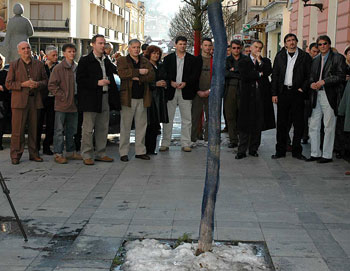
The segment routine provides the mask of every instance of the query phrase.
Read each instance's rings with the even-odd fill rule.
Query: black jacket
[[[196,93],[196,84],[198,80],[198,70],[196,58],[192,55],[188,53],[185,54],[182,82],[186,82],[186,86],[182,90],[182,96],[184,100],[191,100],[195,97]],[[168,90],[167,92],[168,96],[168,100],[173,100],[175,93],[175,89],[171,86],[170,81],[176,81],[177,68],[176,57],[176,53],[172,53],[165,57],[163,63],[165,71],[167,75]]]
[[[99,80],[103,79],[102,69],[99,63],[94,56],[93,51],[87,55],[80,58],[78,65],[76,78],[77,82],[78,96],[78,110],[81,112],[93,112],[102,113],[102,103],[103,87],[98,85]],[[110,62],[110,60],[106,57],[104,61],[106,70],[106,74],[111,83],[110,83],[108,92],[109,98],[109,104],[112,109],[116,110],[120,110],[120,99],[116,84],[114,78],[113,74],[117,74],[116,66]]]
[[[238,122],[238,130],[248,133],[252,131],[262,131],[275,128],[275,122],[274,111],[271,96],[271,84],[269,80],[272,71],[271,62],[268,58],[262,58],[262,64],[256,67],[250,57],[250,56],[241,58],[238,64],[241,78],[240,85],[240,98]],[[256,94],[257,90],[260,93],[258,98]],[[256,90],[256,83],[258,83],[259,88]],[[260,71],[264,74],[260,78]],[[257,108],[261,108],[263,110],[257,110]]]
[[[227,83],[230,79],[240,79],[240,76],[238,63],[242,58],[246,57],[245,55],[241,54],[238,60],[235,60],[233,56],[231,55],[226,58],[226,64],[225,77]],[[231,68],[234,68],[234,71],[230,71]]]
[[[309,54],[298,48],[298,56],[295,63],[293,70],[293,87],[294,91],[298,91],[300,87],[303,91],[305,100],[309,97],[309,84],[310,68],[312,59]],[[285,48],[282,48],[280,52],[276,56],[274,62],[272,76],[272,96],[277,96],[282,93],[284,84],[285,76],[287,65],[287,52]]]
[[[341,55],[332,51],[330,51],[329,55],[323,69],[322,78],[325,82],[324,86],[329,104],[334,111],[337,116],[338,107],[344,91],[345,86],[346,72],[346,64],[344,56]],[[319,81],[320,76],[321,62],[321,55],[319,55],[313,59],[311,69],[309,84]],[[310,96],[311,100],[312,107],[315,108],[317,100],[317,91],[311,90],[312,91]]]

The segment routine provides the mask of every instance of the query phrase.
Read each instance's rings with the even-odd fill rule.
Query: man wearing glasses
[[[316,42],[321,54],[314,58],[312,62],[310,79],[311,97],[312,109],[313,107],[309,128],[309,132],[311,144],[311,157],[306,161],[316,161],[319,163],[325,163],[332,162],[332,156],[334,144],[336,123],[337,110],[341,95],[344,89],[344,83],[346,76],[345,71],[346,67],[345,60],[343,56],[331,50],[331,41],[329,37],[325,35],[318,37]],[[323,143],[323,148],[321,153],[320,146],[320,132],[322,117],[323,117],[325,135]]]
[[[272,76],[272,102],[277,104],[277,132],[276,136],[277,140],[276,149],[276,153],[272,155],[272,159],[278,159],[286,156],[287,146],[287,139],[289,130],[290,117],[294,128],[292,144],[292,156],[297,159],[302,160],[307,160],[302,154],[301,138],[302,140],[304,125],[304,101],[308,96],[310,67],[311,63],[311,57],[304,51],[297,47],[298,40],[295,34],[289,33],[284,38],[284,47],[277,55],[274,62]]]
[[[241,40],[232,40],[231,43],[231,55],[227,57],[226,62],[226,74],[225,72],[226,84],[224,98],[224,109],[227,123],[229,138],[229,148],[234,148],[238,146],[238,136],[237,123],[238,105],[239,93],[238,93],[240,81],[240,75],[238,66],[238,62],[245,57],[241,52]]]

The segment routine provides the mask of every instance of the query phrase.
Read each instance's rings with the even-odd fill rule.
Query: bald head
[[[18,53],[23,60],[27,60],[30,59],[31,55],[31,47],[29,43],[25,41],[21,41],[23,42],[18,43],[17,48],[18,49]]]

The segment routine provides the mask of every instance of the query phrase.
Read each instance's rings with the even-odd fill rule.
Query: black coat
[[[150,86],[152,98],[151,106],[147,108],[149,110],[147,111],[148,117],[148,123],[168,123],[169,121],[167,107],[167,100],[166,89],[162,87],[158,87],[156,86],[156,82],[160,80],[166,80],[166,75],[162,64],[159,64],[157,68],[153,67],[154,68],[155,76],[155,81],[151,83],[150,82]]]
[[[262,131],[275,128],[275,122],[274,111],[271,96],[271,85],[269,79],[272,71],[271,62],[268,58],[262,58],[262,63],[259,67],[255,66],[249,55],[241,59],[238,63],[241,77],[240,92],[240,100],[238,122],[238,130],[247,133],[254,131]],[[261,78],[259,74],[261,72],[264,74]],[[256,88],[256,83],[258,83],[259,88]]]
[[[309,84],[310,68],[312,59],[309,54],[298,48],[298,56],[295,63],[293,70],[293,87],[294,91],[298,91],[300,87],[303,91],[305,100],[309,98]],[[276,56],[274,62],[272,76],[272,96],[277,96],[283,91],[285,76],[287,65],[287,52],[285,48],[282,48],[280,52]]]
[[[192,55],[188,53],[185,54],[182,82],[186,82],[186,86],[182,90],[182,96],[184,100],[191,100],[195,97],[196,93],[196,83],[198,80],[198,70],[196,58]],[[167,92],[168,96],[168,100],[173,100],[175,93],[175,89],[171,86],[170,81],[176,81],[177,68],[176,57],[176,53],[172,53],[165,57],[163,63],[165,71],[167,75],[168,90]]]
[[[77,82],[78,94],[78,110],[81,112],[93,112],[102,113],[102,103],[103,87],[98,85],[99,80],[103,79],[102,69],[99,63],[94,56],[93,51],[87,55],[80,58],[78,65],[76,78]],[[110,62],[110,60],[106,57],[104,61],[106,70],[106,74],[111,83],[110,83],[108,92],[109,98],[109,104],[112,109],[116,110],[120,110],[120,98],[114,78],[113,74],[117,74],[116,66]]]
[[[5,119],[11,112],[11,95],[9,91],[6,87],[5,84],[7,73],[7,71],[5,70],[0,70],[0,84],[3,88],[3,91],[0,91],[0,112],[1,112],[0,116],[4,117]]]
[[[346,64],[344,56],[341,55],[332,51],[330,51],[329,55],[323,69],[322,78],[325,82],[324,86],[329,104],[334,111],[337,116],[338,107],[344,91],[345,86],[346,72]],[[321,54],[313,59],[311,69],[310,79],[309,84],[319,81],[320,76],[321,62]],[[312,107],[315,108],[317,101],[317,91],[312,90],[310,97]]]

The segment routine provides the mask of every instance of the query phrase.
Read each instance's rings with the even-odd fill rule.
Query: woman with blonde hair
[[[2,146],[3,136],[4,132],[5,134],[7,124],[10,123],[9,113],[10,111],[10,94],[8,90],[5,86],[5,82],[7,74],[7,70],[4,70],[5,62],[5,58],[4,56],[0,54],[0,150],[3,150],[3,144]]]

